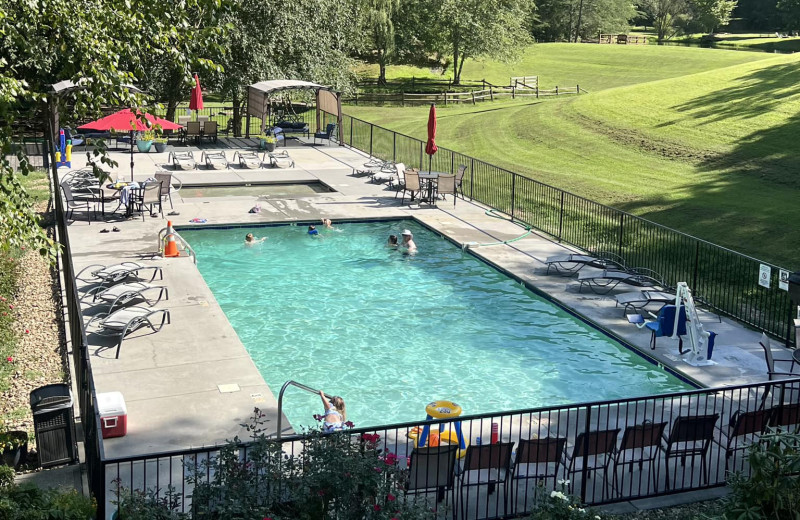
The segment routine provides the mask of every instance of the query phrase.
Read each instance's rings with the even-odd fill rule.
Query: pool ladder
[[[178,232],[173,230],[173,234],[182,247],[193,260],[193,264],[197,264],[197,259],[195,251],[191,247],[186,239],[181,236]],[[159,254],[163,255],[165,245],[164,238],[165,238],[169,228],[165,227],[160,230],[158,236],[158,242]]]
[[[283,414],[282,413],[282,403],[284,394],[289,386],[293,386],[314,394],[319,395],[320,390],[312,388],[308,386],[289,379],[281,388],[278,399],[278,408],[277,431],[277,440],[280,440],[282,432],[282,428],[281,427]],[[325,395],[327,399],[332,400],[334,396],[326,394]]]

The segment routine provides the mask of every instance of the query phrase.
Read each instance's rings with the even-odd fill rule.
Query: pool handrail
[[[172,233],[176,239],[180,240],[183,245],[189,256],[191,256],[195,265],[197,264],[197,257],[195,252],[186,239],[173,229]],[[159,253],[163,255],[164,245],[164,240],[166,236],[169,232],[169,227],[165,227],[160,230],[158,234],[158,241]]]
[[[290,380],[283,384],[279,393],[278,402],[278,408],[277,431],[276,435],[278,440],[280,440],[282,431],[281,426],[283,414],[282,413],[282,402],[285,391],[289,386],[294,386],[313,394],[318,395],[322,391],[292,380]],[[335,396],[324,394],[327,399],[332,400]]]

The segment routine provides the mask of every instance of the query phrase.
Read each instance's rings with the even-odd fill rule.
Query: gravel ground
[[[64,366],[62,353],[66,347],[58,303],[60,296],[54,273],[47,259],[41,257],[37,251],[27,251],[19,261],[20,277],[20,286],[16,295],[13,310],[20,337],[13,361],[15,369],[10,381],[11,388],[0,396],[0,416],[5,417],[8,429],[28,431],[31,435],[31,445],[33,445],[33,421],[29,403],[29,395],[32,390],[44,385],[66,381],[67,371]],[[47,204],[38,208],[43,211]]]
[[[699,520],[722,519],[725,505],[724,500],[713,500],[709,501],[701,502],[661,509],[656,509],[615,516],[612,518],[623,520]]]

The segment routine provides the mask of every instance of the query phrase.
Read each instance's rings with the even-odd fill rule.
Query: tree
[[[777,4],[777,8],[780,19],[781,27],[788,31],[791,31],[800,29],[800,0],[779,0]]]
[[[677,33],[681,24],[685,23],[689,16],[689,7],[686,0],[642,0],[639,7],[652,19],[659,43],[669,39]]]
[[[189,26],[191,13],[198,9],[210,9],[221,4],[219,0],[184,0],[185,11],[178,10],[166,17],[160,4],[144,0],[113,2],[109,0],[83,0],[79,7],[61,0],[4,0],[0,5],[0,36],[4,44],[0,47],[0,152],[0,248],[6,250],[24,246],[37,248],[44,253],[54,253],[55,247],[40,225],[17,176],[31,171],[23,151],[16,152],[22,163],[18,174],[4,157],[12,152],[15,136],[31,125],[49,132],[42,123],[51,83],[69,79],[82,86],[58,99],[48,98],[61,107],[62,121],[68,123],[99,114],[101,107],[111,105],[140,106],[144,100],[124,86],[136,82],[147,56],[180,53],[189,35],[174,28]],[[196,61],[197,55],[190,53],[181,59]],[[101,152],[99,160],[108,162]]]
[[[689,4],[691,12],[692,23],[702,31],[708,33],[712,33],[719,27],[725,25],[730,21],[733,10],[736,8],[737,0],[689,0]]]
[[[386,85],[386,67],[394,54],[395,44],[394,17],[400,6],[400,0],[368,0],[366,12],[366,32],[371,39],[370,52],[375,52],[375,59],[379,66],[378,85]]]
[[[547,41],[567,40],[576,42],[580,39],[595,38],[599,32],[608,32],[613,33],[626,31],[629,26],[628,21],[637,14],[629,0],[539,0],[536,5],[536,21],[533,25],[532,32],[533,36],[540,40]]]
[[[428,11],[435,24],[438,34],[432,42],[430,49],[442,55],[452,55],[453,84],[459,84],[464,63],[467,57],[474,58],[488,57],[501,60],[512,60],[529,41],[529,36],[524,23],[532,4],[524,0],[433,0]]]

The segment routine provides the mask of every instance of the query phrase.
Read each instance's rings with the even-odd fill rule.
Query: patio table
[[[425,201],[430,204],[434,204],[434,191],[436,186],[437,180],[440,175],[448,175],[447,172],[421,172],[419,174],[421,190],[421,193],[425,193],[425,196],[419,200],[421,201]],[[413,193],[412,195],[412,201],[414,200]]]

